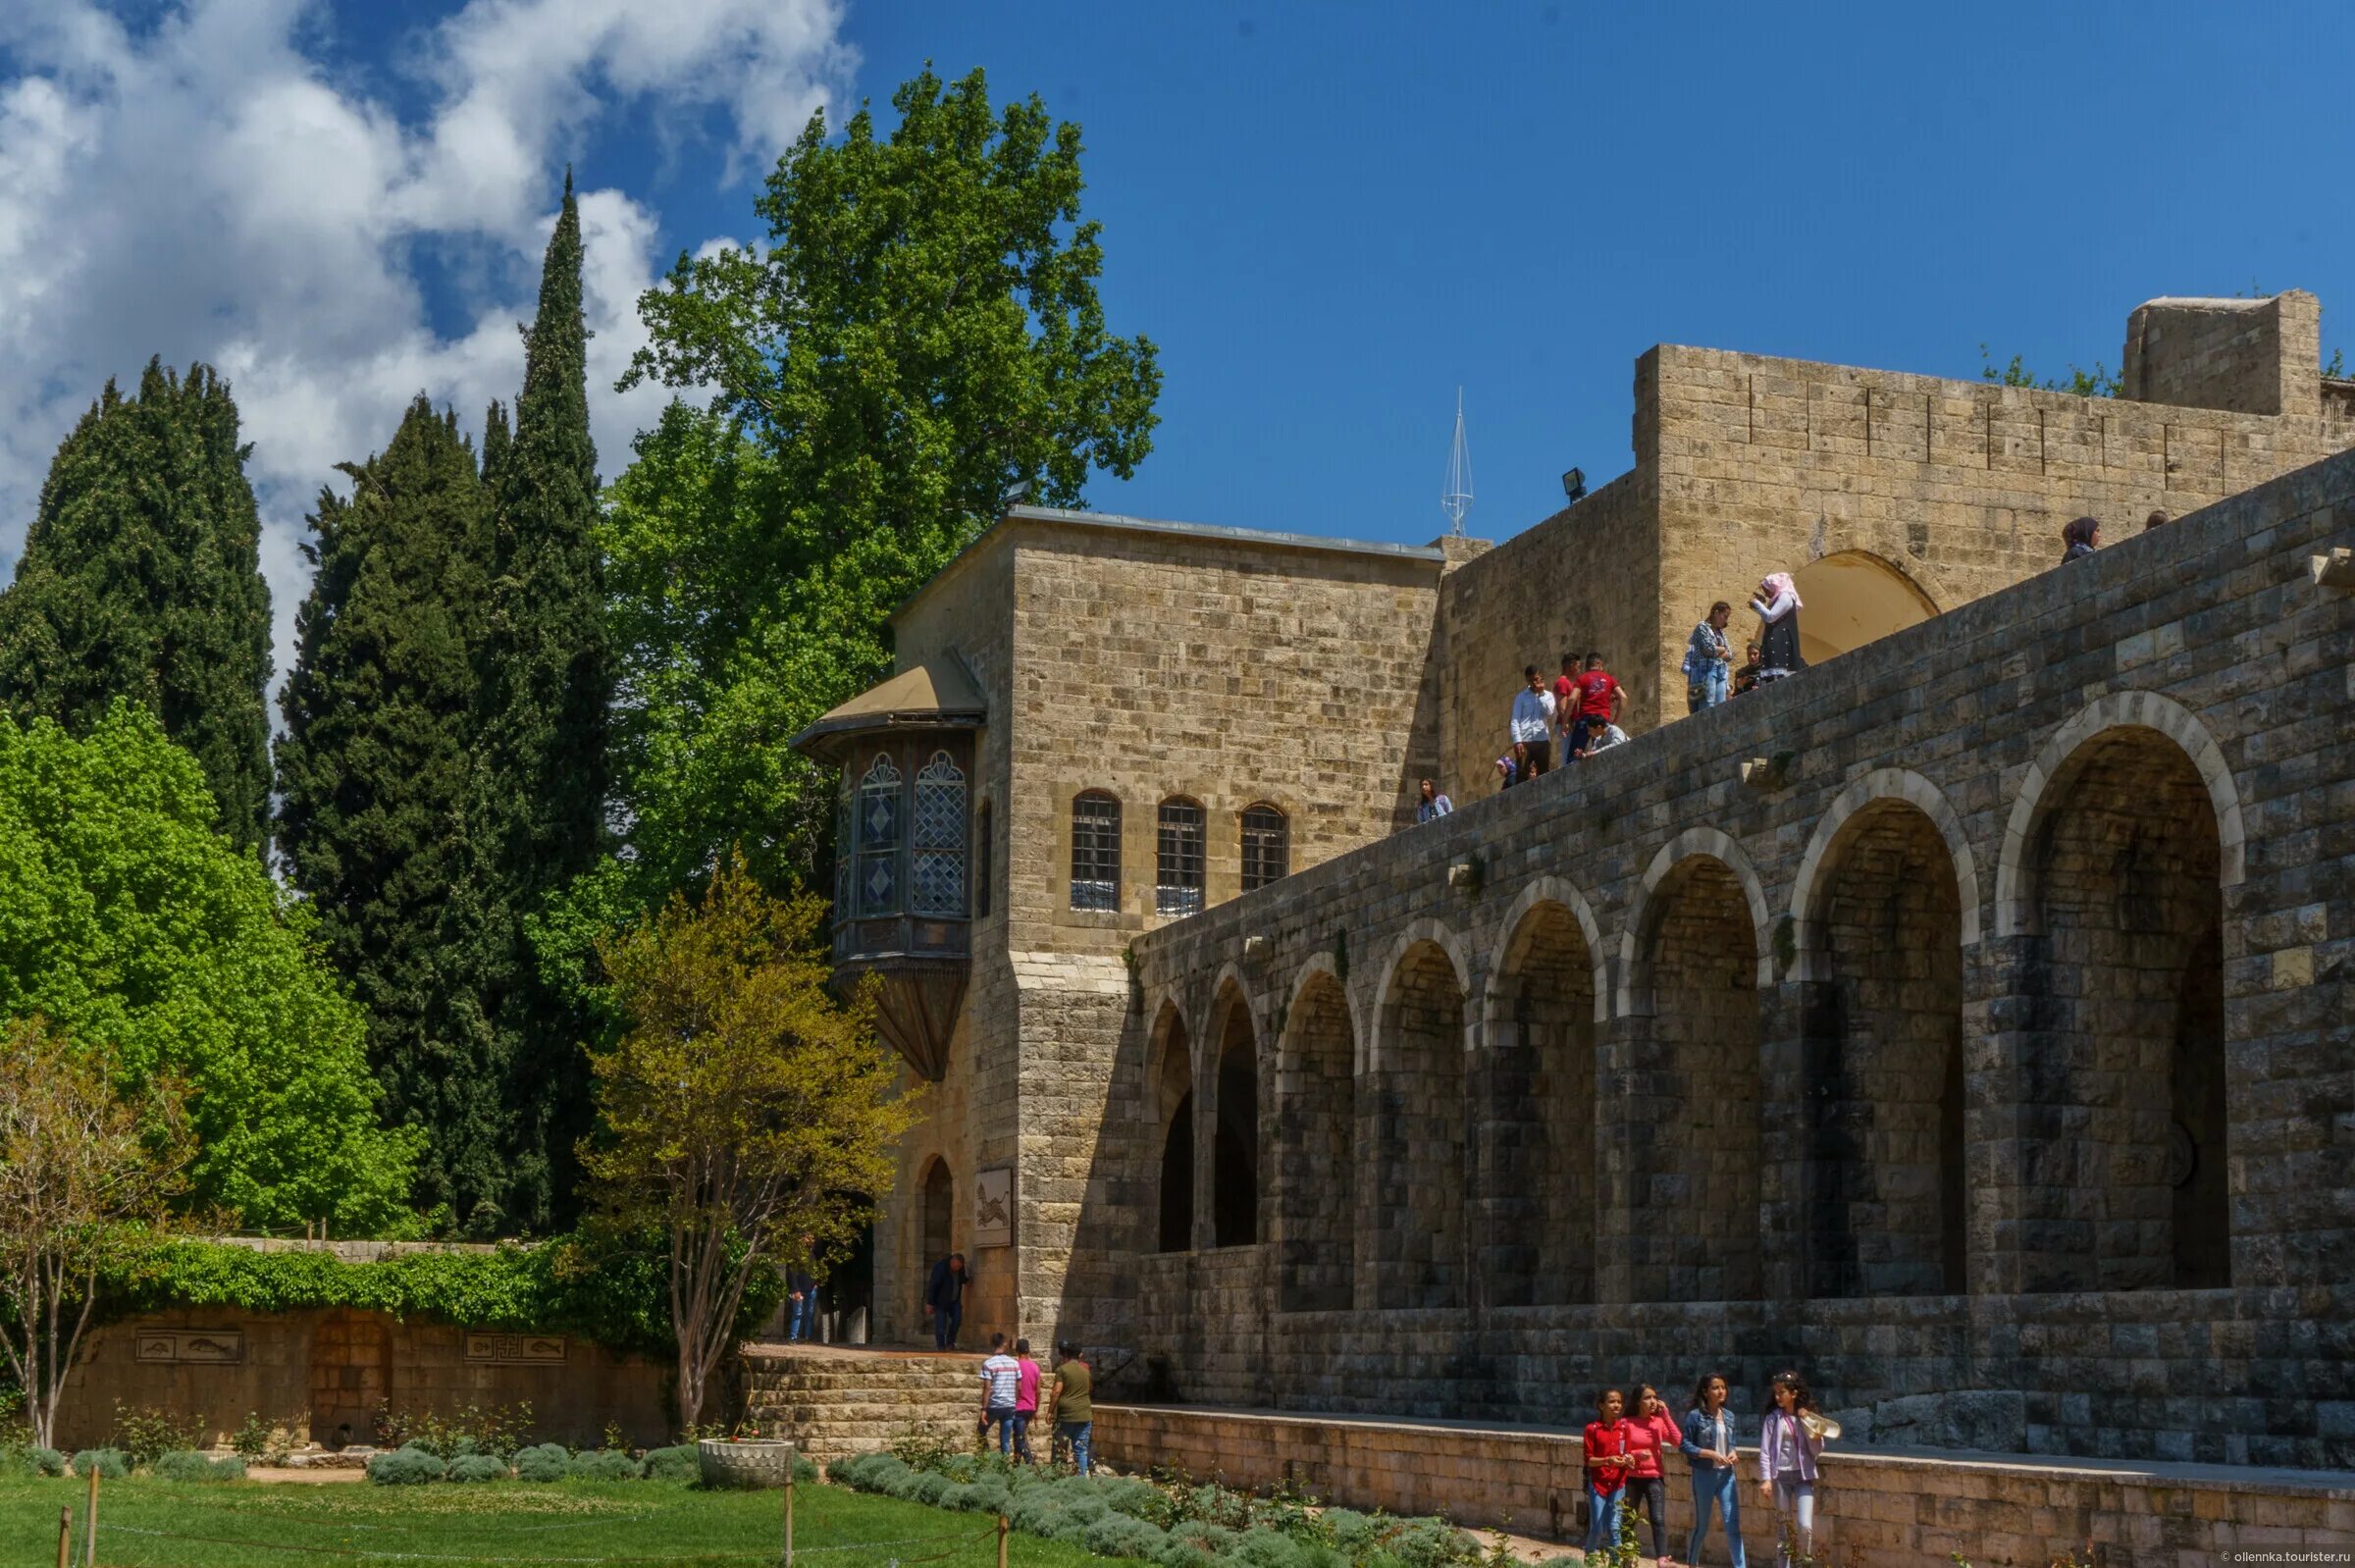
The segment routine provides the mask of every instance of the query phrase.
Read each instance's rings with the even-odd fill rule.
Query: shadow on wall
[[[1802,654],[1811,666],[1940,613],[1931,597],[1896,566],[1870,551],[1851,550],[1830,553],[1796,570],[1792,575],[1804,606],[1801,621]]]

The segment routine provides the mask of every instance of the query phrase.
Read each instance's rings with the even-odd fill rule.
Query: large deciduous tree
[[[410,1129],[382,1130],[376,1117],[377,1086],[364,1061],[364,1018],[312,941],[309,910],[272,879],[256,857],[214,829],[215,804],[200,768],[146,709],[121,699],[79,738],[45,717],[26,726],[0,715],[0,1017],[45,1016],[85,1045],[111,1053],[127,1093],[165,1076],[184,1083],[198,1151],[189,1170],[191,1199],[263,1229],[288,1232],[321,1220],[345,1236],[396,1232],[410,1219],[406,1201],[418,1138]]]
[[[587,1078],[580,1044],[585,1027],[572,995],[543,978],[533,934],[552,896],[593,865],[602,850],[608,775],[606,729],[611,680],[598,542],[598,487],[587,401],[580,215],[568,174],[559,215],[546,254],[537,316],[527,333],[525,380],[515,403],[511,438],[491,424],[492,565],[480,654],[481,748],[470,828],[478,847],[479,953],[464,960],[486,976],[485,1005],[507,1074],[506,1227],[544,1228],[562,1217],[576,1177],[570,1151],[588,1119]]]
[[[265,689],[270,672],[269,600],[258,562],[259,525],[252,492],[243,474],[237,413],[227,384],[201,364],[182,378],[151,361],[133,397],[124,397],[112,382],[56,452],[11,587],[0,599],[0,706],[18,718],[51,717],[79,733],[96,723],[118,698],[156,713],[166,732],[196,758],[216,805],[215,822],[236,844],[256,851],[263,840],[271,781]]]
[[[296,663],[281,701],[288,728],[277,749],[281,794],[276,845],[316,916],[321,944],[367,1011],[369,1060],[386,1095],[389,1118],[427,1134],[416,1202],[493,1230],[509,1195],[503,1166],[509,1082],[484,1011],[472,843],[465,829],[480,724],[477,674],[489,572],[490,503],[471,449],[450,416],[418,396],[383,453],[342,469],[353,484],[348,502],[323,491],[305,550],[317,568],[311,593],[298,611]]]
[[[757,204],[768,242],[681,261],[640,303],[653,340],[625,377],[709,391],[708,412],[676,405],[639,441],[636,461],[613,489],[604,533],[620,691],[615,735],[617,813],[628,843],[575,893],[570,952],[582,956],[589,932],[658,905],[669,890],[704,878],[733,845],[769,886],[807,885],[824,849],[828,792],[784,741],[889,667],[887,613],[1018,498],[1076,506],[1091,469],[1127,477],[1148,450],[1161,376],[1150,340],[1110,335],[1096,291],[1104,257],[1097,223],[1081,221],[1081,132],[1031,97],[993,111],[981,72],[948,85],[926,71],[893,95],[900,122],[884,136],[864,108],[834,140],[821,114],[780,161]]]
[[[781,902],[761,890],[739,861],[728,862],[697,901],[676,895],[659,913],[601,947],[624,1028],[612,1047],[591,1053],[601,1125],[579,1152],[602,1219],[622,1233],[657,1232],[668,1236],[671,1320],[677,1342],[680,1420],[696,1423],[713,1376],[733,1347],[739,1307],[751,1280],[803,1253],[802,1235],[819,1256],[846,1246],[872,1209],[859,1194],[881,1191],[890,1177],[892,1144],[912,1122],[917,1097],[894,1094],[898,1066],[873,1033],[871,990],[843,1003],[829,991],[830,963],[818,937],[825,906],[811,895]]]
[[[169,1203],[182,1189],[190,1148],[181,1091],[170,1078],[151,1079],[138,1097],[127,1099],[116,1092],[114,1053],[104,1047],[78,1048],[44,1019],[11,1019],[0,1038],[0,1289],[14,1315],[0,1325],[0,1345],[26,1405],[35,1445],[50,1446],[69,1373],[97,1303],[99,1274],[132,1254],[169,1216]]]

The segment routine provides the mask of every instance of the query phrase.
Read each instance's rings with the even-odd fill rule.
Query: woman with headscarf
[[[1760,685],[1780,679],[1806,667],[1800,650],[1799,611],[1803,605],[1790,573],[1778,572],[1763,578],[1750,606],[1763,624],[1760,638],[1761,663],[1757,678]]]
[[[2100,544],[2100,526],[2096,517],[2080,516],[2065,526],[2064,533],[2065,549],[2064,562],[2073,561],[2093,553]]]

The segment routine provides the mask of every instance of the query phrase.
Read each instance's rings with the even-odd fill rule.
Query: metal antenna
[[[1450,536],[1461,538],[1464,533],[1464,520],[1474,501],[1472,471],[1465,432],[1462,401],[1462,390],[1459,386],[1452,442],[1440,504],[1443,514],[1448,518]]]

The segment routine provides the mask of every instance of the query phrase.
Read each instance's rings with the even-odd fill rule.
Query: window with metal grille
[[[911,864],[912,912],[918,915],[963,917],[966,912],[967,823],[967,780],[945,751],[939,751],[916,775],[914,792],[912,860]]]
[[[1204,849],[1204,812],[1200,806],[1188,800],[1175,798],[1161,804],[1158,817],[1156,912],[1164,915],[1184,915],[1200,912],[1203,902],[1205,858]]]
[[[1248,892],[1288,875],[1288,823],[1285,814],[1276,807],[1260,804],[1247,809],[1241,817],[1241,888]]]
[[[1112,794],[1091,790],[1074,799],[1073,821],[1071,903],[1072,909],[1111,911],[1119,907],[1121,804]]]
[[[974,852],[974,877],[973,892],[976,917],[987,917],[991,913],[992,830],[993,815],[991,803],[984,802],[977,808]]]
[[[857,809],[858,862],[857,865],[859,912],[864,915],[897,914],[901,906],[899,852],[902,838],[903,814],[901,788],[903,775],[887,756],[878,754],[860,781]]]

